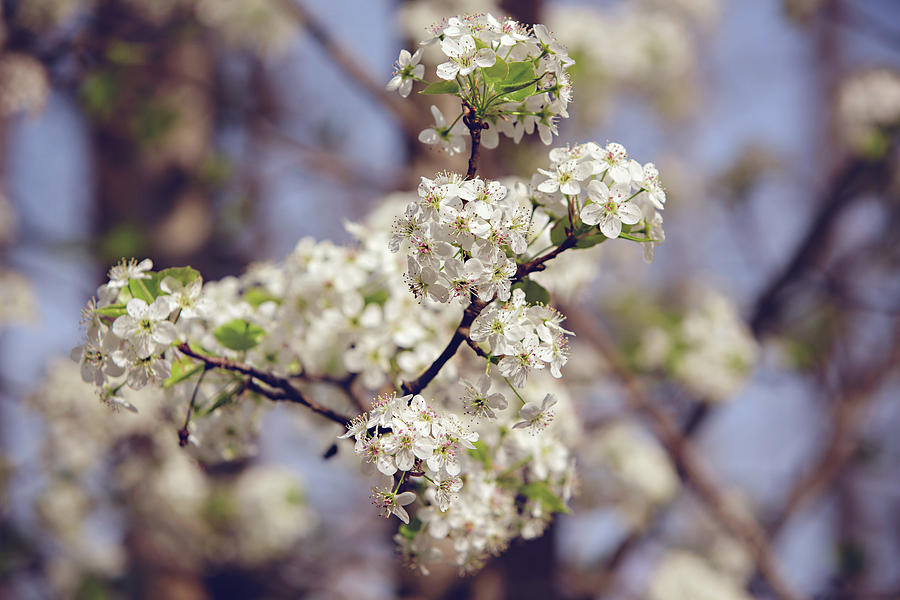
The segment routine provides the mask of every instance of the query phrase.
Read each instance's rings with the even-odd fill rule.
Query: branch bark
[[[274,401],[286,401],[303,405],[318,414],[344,427],[352,419],[309,399],[287,379],[226,358],[207,356],[194,350],[186,343],[181,343],[176,347],[179,351],[186,355],[201,361],[209,368],[217,368],[240,373],[249,377],[248,388]],[[273,389],[266,389],[255,383],[254,379],[267,385]]]

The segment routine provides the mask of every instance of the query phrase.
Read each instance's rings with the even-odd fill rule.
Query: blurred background
[[[771,561],[797,597],[829,599],[900,598],[900,379],[900,187],[897,140],[900,129],[900,5],[894,0],[509,0],[2,0],[0,12],[0,598],[490,598],[507,597],[719,600],[782,596],[760,574]],[[158,268],[191,264],[209,280],[240,273],[252,261],[282,258],[305,236],[348,243],[344,222],[363,218],[394,192],[414,189],[419,177],[446,168],[464,171],[465,157],[449,157],[415,139],[431,123],[430,98],[385,93],[400,48],[413,48],[428,26],[446,16],[478,10],[545,25],[571,50],[575,98],[555,144],[623,142],[634,158],[657,163],[668,195],[665,242],[647,266],[634,246],[590,250],[595,269],[563,271],[555,276],[577,281],[580,294],[554,296],[577,335],[566,377],[583,431],[576,444],[580,482],[572,507],[539,540],[520,541],[476,574],[410,572],[393,554],[390,528],[367,503],[368,488],[351,460],[326,462],[312,424],[279,407],[262,420],[257,459],[195,463],[178,449],[176,436],[131,413],[111,413],[82,382],[68,351],[81,342],[80,311],[119,257],[151,257]],[[546,162],[546,147],[527,138],[481,154],[483,176],[525,176]],[[712,516],[710,497],[747,519],[737,533]]]

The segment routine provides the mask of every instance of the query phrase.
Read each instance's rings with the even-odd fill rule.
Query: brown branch
[[[853,437],[866,403],[880,388],[887,378],[900,364],[900,321],[895,327],[892,345],[884,359],[848,384],[841,387],[835,399],[834,427],[829,437],[829,441],[813,468],[797,482],[788,495],[788,499],[776,516],[771,519],[767,527],[770,536],[775,536],[796,512],[810,503],[831,485],[851,459],[858,447],[858,440]]]
[[[350,373],[343,377],[335,377],[328,375],[311,374],[303,372],[295,375],[291,375],[291,379],[296,379],[312,383],[319,383],[328,384],[340,388],[359,411],[361,413],[367,410],[365,398],[361,396],[353,386],[354,381],[357,379],[358,373]]]
[[[654,404],[640,382],[629,370],[608,340],[605,333],[595,321],[584,316],[583,312],[572,307],[567,307],[564,312],[580,324],[578,330],[583,339],[587,339],[607,361],[611,372],[623,386],[629,406],[634,411],[644,415],[652,429],[674,462],[683,480],[694,488],[722,525],[743,542],[753,555],[759,570],[777,597],[783,600],[796,600],[801,598],[790,586],[780,572],[771,547],[763,529],[751,518],[735,511],[724,494],[718,487],[696,450],[671,417]]]
[[[465,338],[466,342],[473,351],[480,357],[488,359],[489,358],[502,358],[502,356],[493,356],[489,354],[485,351],[466,333]]]
[[[469,328],[474,320],[488,304],[473,295],[470,303],[464,311],[462,318],[453,335],[444,350],[432,364],[417,378],[401,385],[401,389],[404,394],[418,394],[434,379],[441,369],[455,354],[462,342],[468,338]]]
[[[361,66],[365,63],[338,42],[321,22],[307,10],[305,6],[296,0],[280,0],[285,9],[295,17],[310,35],[331,58],[343,72],[347,75],[365,92],[374,100],[388,110],[411,138],[416,138],[419,132],[418,121],[415,113],[409,105],[401,101],[398,95],[388,93],[383,83],[374,80],[366,69]]]
[[[783,302],[783,292],[807,270],[816,264],[829,247],[828,241],[832,230],[845,210],[852,205],[853,201],[861,196],[861,192],[871,187],[881,188],[889,173],[889,161],[883,160],[873,163],[857,158],[846,163],[834,178],[818,211],[810,223],[801,243],[797,247],[790,260],[766,287],[757,300],[753,314],[749,320],[752,331],[758,337],[780,316]]]
[[[469,158],[466,179],[474,179],[478,166],[480,152],[481,134],[482,129],[487,129],[489,125],[478,119],[473,108],[464,100],[463,103],[463,122],[469,130],[471,141],[470,157]]]
[[[465,310],[462,318],[451,339],[439,357],[415,380],[401,384],[401,389],[404,394],[418,394],[434,379],[445,363],[453,357],[464,340],[481,356],[485,356],[482,351],[469,337],[469,330],[474,320],[489,303],[480,300],[473,293],[471,302]],[[516,283],[532,272],[540,271],[545,268],[545,263],[554,258],[567,249],[573,247],[577,241],[577,237],[570,232],[562,244],[546,255],[518,265],[517,271],[511,282]]]
[[[201,361],[209,368],[217,368],[243,374],[251,378],[247,383],[247,387],[274,401],[286,401],[303,405],[316,413],[344,426],[352,419],[310,400],[299,390],[291,384],[289,380],[244,364],[221,357],[210,357],[195,351],[186,343],[181,343],[176,347],[179,351],[186,355]],[[253,378],[274,389],[267,390],[254,383]]]

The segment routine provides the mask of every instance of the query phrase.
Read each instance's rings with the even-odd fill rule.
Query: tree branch
[[[468,338],[469,328],[474,320],[488,304],[473,295],[470,303],[464,311],[462,319],[444,350],[434,362],[416,379],[402,384],[401,389],[404,394],[418,394],[434,379],[441,369],[455,354],[462,342]]]
[[[477,118],[473,109],[466,101],[463,101],[463,122],[469,130],[471,141],[471,147],[466,179],[474,179],[478,167],[482,129],[486,129],[489,125],[481,121]]]
[[[201,361],[209,368],[217,368],[243,374],[251,378],[246,387],[274,401],[286,401],[303,405],[316,413],[344,426],[352,419],[309,399],[299,390],[292,385],[289,380],[244,364],[221,357],[210,357],[195,351],[186,343],[181,343],[176,347],[179,351],[186,355]],[[275,390],[267,390],[254,383],[253,378],[264,383]]]
[[[349,77],[374,100],[388,110],[397,120],[408,136],[415,139],[419,134],[418,120],[413,110],[397,96],[386,92],[384,85],[371,77],[368,71],[361,66],[363,62],[338,42],[321,22],[308,11],[304,5],[296,0],[280,0],[285,9],[295,17],[311,36],[339,67]]]
[[[874,185],[879,188],[889,173],[889,161],[883,160],[873,163],[857,158],[846,163],[835,178],[801,242],[792,255],[791,259],[771,281],[759,296],[749,323],[754,334],[759,337],[769,325],[779,317],[782,309],[782,297],[784,290],[802,274],[816,263],[828,248],[828,241],[832,229],[840,216],[866,188]]]
[[[653,403],[640,381],[628,370],[618,353],[608,341],[605,333],[593,319],[586,318],[582,311],[567,306],[564,312],[580,324],[579,331],[583,339],[587,339],[606,360],[612,373],[623,386],[629,407],[633,410],[644,415],[656,435],[672,459],[684,481],[693,487],[722,525],[743,542],[752,554],[759,570],[777,597],[783,600],[797,600],[801,597],[790,586],[781,574],[765,532],[756,522],[733,509],[724,493],[719,490],[707,468],[689,440],[684,436],[676,423]]]

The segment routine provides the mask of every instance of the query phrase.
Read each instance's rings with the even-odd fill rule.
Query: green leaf
[[[167,277],[171,277],[181,282],[185,286],[198,279],[202,279],[200,272],[189,266],[184,267],[170,268],[164,270],[159,273],[159,281],[162,282]]]
[[[468,449],[467,451],[470,456],[482,463],[485,469],[491,469],[491,460],[488,448],[484,441],[478,440],[472,444],[476,447],[473,449]]]
[[[422,90],[418,93],[427,95],[448,94],[456,94],[459,89],[457,82],[453,80],[443,80],[435,82],[429,84]]]
[[[504,60],[497,56],[495,64],[490,67],[484,68],[482,70],[485,80],[490,83],[494,83],[502,81],[507,78],[509,69],[508,65]]]
[[[566,505],[550,488],[544,481],[535,481],[525,486],[521,491],[525,496],[532,500],[540,502],[545,509],[553,513],[563,513],[570,514],[571,510]]]
[[[503,100],[509,102],[521,102],[535,94],[537,92],[536,85],[533,83],[514,91],[504,94]]]
[[[262,287],[253,287],[244,292],[243,299],[256,309],[265,302],[274,302],[280,305],[282,301]]]
[[[643,243],[651,242],[656,241],[648,237],[640,238],[629,234],[622,231],[619,235],[620,238],[626,239],[632,241]]]
[[[593,233],[584,237],[580,237],[576,243],[575,247],[581,249],[590,248],[607,240],[608,238],[600,232]]]
[[[148,277],[129,279],[128,289],[132,297],[142,299],[149,305],[162,293],[159,285],[161,280],[160,273],[156,273],[150,272]]]
[[[218,409],[230,403],[233,399],[234,393],[229,391],[221,393],[209,408],[205,410],[204,415],[209,415]]]
[[[95,309],[93,312],[101,317],[108,317],[114,319],[126,314],[126,306],[123,302],[122,304],[115,304],[100,308]]]
[[[517,283],[512,286],[513,289],[522,289],[525,293],[525,299],[530,304],[537,304],[541,303],[547,305],[549,304],[551,299],[549,291],[535,281],[527,278],[522,281]]]
[[[515,61],[508,64],[508,75],[498,89],[510,88],[512,92],[512,88],[519,89],[524,86],[534,83],[535,78],[534,65],[529,61]]]
[[[389,297],[388,291],[384,289],[380,289],[367,294],[364,298],[364,304],[367,305],[372,303],[377,304],[382,306],[385,304]]]
[[[423,523],[418,517],[413,517],[409,524],[404,524],[399,527],[399,534],[409,541],[413,541],[421,529],[422,529]]]
[[[182,357],[181,359],[173,363],[171,370],[170,377],[165,380],[162,385],[163,388],[171,387],[188,379],[203,370],[203,363],[195,363],[190,357]]]
[[[567,222],[563,220],[559,220],[552,228],[550,234],[551,243],[558,247],[566,240],[567,236],[566,230]]]
[[[264,332],[262,328],[243,319],[235,319],[216,329],[213,333],[218,342],[227,348],[238,351],[245,351],[254,348],[259,342]]]

